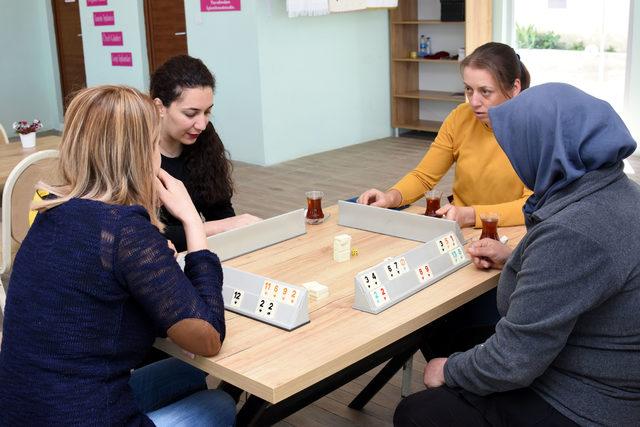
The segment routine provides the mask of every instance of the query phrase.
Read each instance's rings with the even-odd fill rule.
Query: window
[[[530,72],[532,85],[553,81],[569,83],[597,97],[608,101],[619,113],[623,112],[625,100],[625,86],[627,71],[627,50],[629,34],[630,0],[513,0],[513,15],[510,44],[515,48]]]

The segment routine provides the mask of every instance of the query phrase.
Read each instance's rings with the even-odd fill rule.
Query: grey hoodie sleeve
[[[484,343],[462,353],[456,353],[449,357],[444,369],[446,384],[453,387],[457,386],[480,395],[511,390],[528,386],[548,368],[564,347],[579,316],[608,298],[621,286],[623,281],[618,277],[608,254],[590,238],[555,223],[541,223],[534,227],[518,246],[502,274],[498,287],[513,288],[514,283],[502,283],[515,280],[515,288],[510,296],[506,314],[497,324],[495,334]]]

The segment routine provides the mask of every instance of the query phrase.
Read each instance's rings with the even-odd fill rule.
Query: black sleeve
[[[186,241],[186,237],[183,226],[181,224],[177,225],[169,225],[165,226],[164,234],[166,238],[172,242],[175,247],[177,252],[181,252],[186,251],[187,247]]]
[[[165,228],[164,233],[165,237],[173,243],[178,253],[187,250],[187,243],[183,225],[163,208],[162,211],[162,217],[165,224]],[[206,221],[212,221],[219,220],[235,216],[235,212],[230,199],[224,200],[208,206],[203,209],[198,209],[199,213],[204,217]]]
[[[230,199],[226,199],[207,206],[204,209],[200,210],[206,221],[212,221],[219,220],[235,216],[236,215],[234,210]]]

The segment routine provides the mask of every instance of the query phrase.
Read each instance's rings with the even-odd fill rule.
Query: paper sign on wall
[[[101,6],[106,6],[107,4],[107,0],[87,0],[86,5],[88,6],[86,7]]]
[[[235,11],[241,11],[241,0],[201,0],[201,12],[212,12]]]
[[[103,12],[94,12],[93,14],[94,26],[106,26],[115,24],[115,17],[113,11],[105,11]]]
[[[102,46],[123,46],[123,36],[121,31],[117,32],[102,32]]]
[[[132,61],[132,52],[112,52],[111,54],[112,66],[122,66],[131,67],[133,66]]]

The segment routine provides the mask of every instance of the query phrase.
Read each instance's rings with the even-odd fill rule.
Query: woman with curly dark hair
[[[186,55],[180,55],[169,59],[151,75],[150,94],[159,110],[162,123],[160,146],[162,157],[162,168],[184,183],[197,209],[205,221],[205,231],[208,236],[259,221],[257,217],[247,214],[236,216],[231,203],[233,192],[233,185],[231,177],[232,167],[228,154],[221,140],[209,119],[213,105],[215,78],[203,62],[199,59]],[[173,242],[178,252],[186,249],[184,231],[180,222],[163,208],[162,219],[166,226],[165,235]]]

